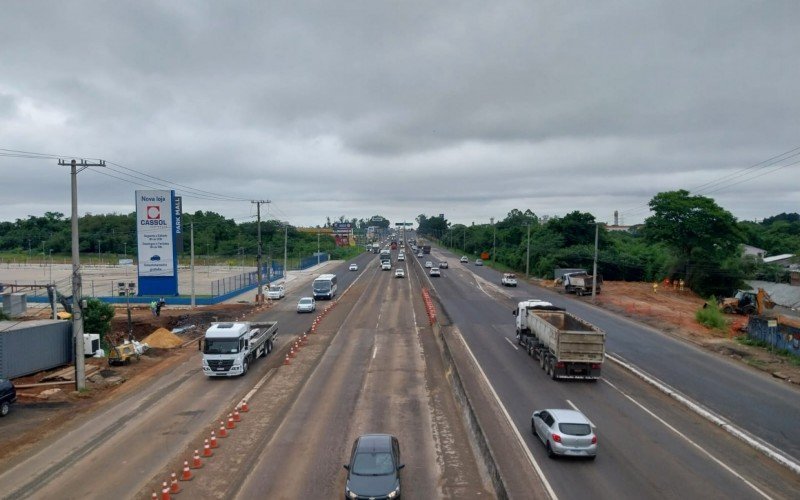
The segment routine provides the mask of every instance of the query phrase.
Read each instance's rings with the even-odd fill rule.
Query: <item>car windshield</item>
[[[302,298],[304,299],[300,299],[299,304],[304,305],[309,305],[313,302],[311,302],[311,299],[307,298]]]
[[[270,291],[274,291],[276,292],[281,290],[283,288],[279,286],[270,286]]]
[[[206,354],[219,354],[238,353],[239,349],[239,343],[238,339],[220,339],[206,338],[203,352]]]
[[[591,434],[591,429],[590,425],[586,424],[574,423],[559,423],[559,429],[563,434],[579,436],[585,436]]]
[[[367,476],[371,475],[375,476],[392,474],[395,470],[391,453],[387,452],[363,452],[356,454],[351,471],[353,474]]]

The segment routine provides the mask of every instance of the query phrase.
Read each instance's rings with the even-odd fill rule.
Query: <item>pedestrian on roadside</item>
[[[155,318],[156,315],[157,317],[157,302],[158,301],[154,300],[150,302],[150,306],[151,312]]]

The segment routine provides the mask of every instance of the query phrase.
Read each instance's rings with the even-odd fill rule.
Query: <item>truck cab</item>
[[[250,364],[259,357],[264,356],[272,350],[273,342],[277,335],[277,322],[260,323],[240,322],[227,322],[223,323],[213,323],[206,333],[202,345],[203,358],[202,367],[206,376],[236,376],[246,374]]]

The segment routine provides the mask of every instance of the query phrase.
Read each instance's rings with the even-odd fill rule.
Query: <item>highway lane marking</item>
[[[375,359],[377,352],[377,344],[376,344],[373,349],[372,359]]]
[[[504,337],[505,339],[511,346],[513,348],[516,350],[520,350],[519,349],[516,345],[514,345],[513,341],[509,338],[508,337]]]
[[[267,372],[253,387],[244,397],[240,403],[251,400],[252,396],[263,386],[271,375],[275,372],[276,368],[270,368]]]
[[[673,398],[695,413],[736,437],[774,461],[788,468],[794,472],[800,475],[800,463],[793,460],[783,455],[768,445],[744,431],[738,428],[723,418],[690,399],[660,380],[640,369],[617,354],[606,353],[606,357],[611,361],[617,364],[663,393]]]
[[[512,429],[517,439],[547,491],[549,496],[553,500],[557,500],[558,498],[535,458],[534,458],[530,449],[525,442],[518,428],[513,421],[505,406],[500,399],[494,388],[463,337],[460,331],[456,327],[455,331],[470,357],[477,368],[482,378],[489,388],[494,398],[500,407],[508,423]]]
[[[583,414],[583,413],[571,400],[567,399],[566,401],[574,410],[579,412]],[[584,414],[585,418],[586,417],[590,424],[592,428],[596,428],[595,424]]]
[[[605,379],[600,379],[618,392],[656,420],[661,423],[670,430],[676,434],[720,466],[739,479],[764,498],[772,499],[770,496],[737,472],[710,453],[697,443],[643,405],[612,383]]]

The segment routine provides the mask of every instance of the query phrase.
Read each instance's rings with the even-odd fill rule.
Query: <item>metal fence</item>
[[[216,297],[229,294],[240,290],[245,291],[258,285],[258,275],[257,271],[249,272],[223,278],[215,281],[211,283],[211,293],[212,297]],[[284,273],[283,266],[273,261],[271,267],[266,265],[262,266],[262,272],[264,283],[269,283],[284,277]]]

